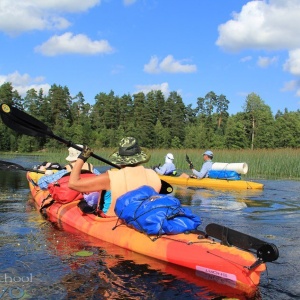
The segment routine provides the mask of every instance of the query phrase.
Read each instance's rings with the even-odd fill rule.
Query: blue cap
[[[208,156],[213,157],[213,152],[209,150],[208,150],[204,152],[203,155],[207,155]]]

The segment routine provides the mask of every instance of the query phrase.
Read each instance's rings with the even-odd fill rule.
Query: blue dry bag
[[[207,177],[215,179],[232,180],[239,180],[241,179],[241,175],[235,171],[225,170],[210,170]]]
[[[150,235],[173,234],[177,234],[196,229],[201,223],[200,218],[192,213],[190,209],[181,207],[180,201],[173,196],[168,194],[166,195],[158,194],[151,186],[143,186],[119,197],[116,202],[115,211],[116,215],[128,225],[133,227],[139,231],[143,232]]]

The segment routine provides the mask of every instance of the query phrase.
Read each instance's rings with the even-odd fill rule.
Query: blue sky
[[[53,83],[68,87],[72,96],[82,91],[87,102],[95,104],[95,95],[101,92],[108,93],[112,90],[119,96],[160,89],[167,97],[170,91],[178,91],[186,105],[191,104],[195,109],[198,97],[204,97],[210,91],[225,95],[230,102],[229,113],[234,114],[242,110],[247,95],[253,92],[259,95],[264,102],[271,107],[273,114],[286,108],[290,111],[300,110],[300,0],[247,1],[243,0],[48,0],[0,0],[0,84],[10,81],[23,97],[29,88],[42,89],[47,93]]]

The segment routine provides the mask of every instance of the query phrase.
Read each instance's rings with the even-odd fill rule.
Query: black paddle
[[[39,120],[20,110],[10,105],[3,103],[0,110],[1,118],[5,125],[19,133],[31,136],[36,136],[43,137],[47,136],[55,139],[62,143],[66,144],[68,147],[72,147],[80,151],[83,149],[72,142],[64,139],[54,134],[50,128]],[[165,194],[171,193],[173,190],[172,186],[168,183],[162,180],[161,181],[162,185],[160,193]],[[91,156],[115,168],[120,169],[121,167],[108,160],[93,153],[92,152]]]
[[[193,166],[193,164],[188,155],[186,153],[186,159],[187,163],[191,166],[189,167]]]
[[[57,140],[65,144],[69,147],[72,147],[80,151],[83,149],[72,142],[64,139],[54,134],[50,128],[45,124],[40,121],[39,120],[16,108],[6,104],[1,104],[0,114],[3,121],[5,125],[19,133],[31,136],[36,136],[43,137],[48,136]],[[91,156],[116,168],[120,169],[120,166],[117,165],[93,153],[92,152]]]
[[[45,173],[44,171],[34,169],[26,168],[18,164],[10,162],[0,160],[0,170],[17,170],[28,171],[33,172],[46,174]]]
[[[277,260],[279,256],[279,251],[277,247],[272,243],[268,243],[264,241],[243,233],[215,223],[211,223],[206,226],[205,230],[207,235],[220,240],[223,245],[231,246],[232,245],[245,250],[249,250],[252,249],[257,250],[257,256],[259,260],[249,267],[250,270],[256,267],[263,262],[271,262]]]

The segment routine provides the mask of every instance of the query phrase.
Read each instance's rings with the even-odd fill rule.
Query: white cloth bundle
[[[248,170],[248,166],[247,163],[226,163],[215,162],[212,166],[212,170],[221,170],[234,171],[240,174],[247,174]]]

